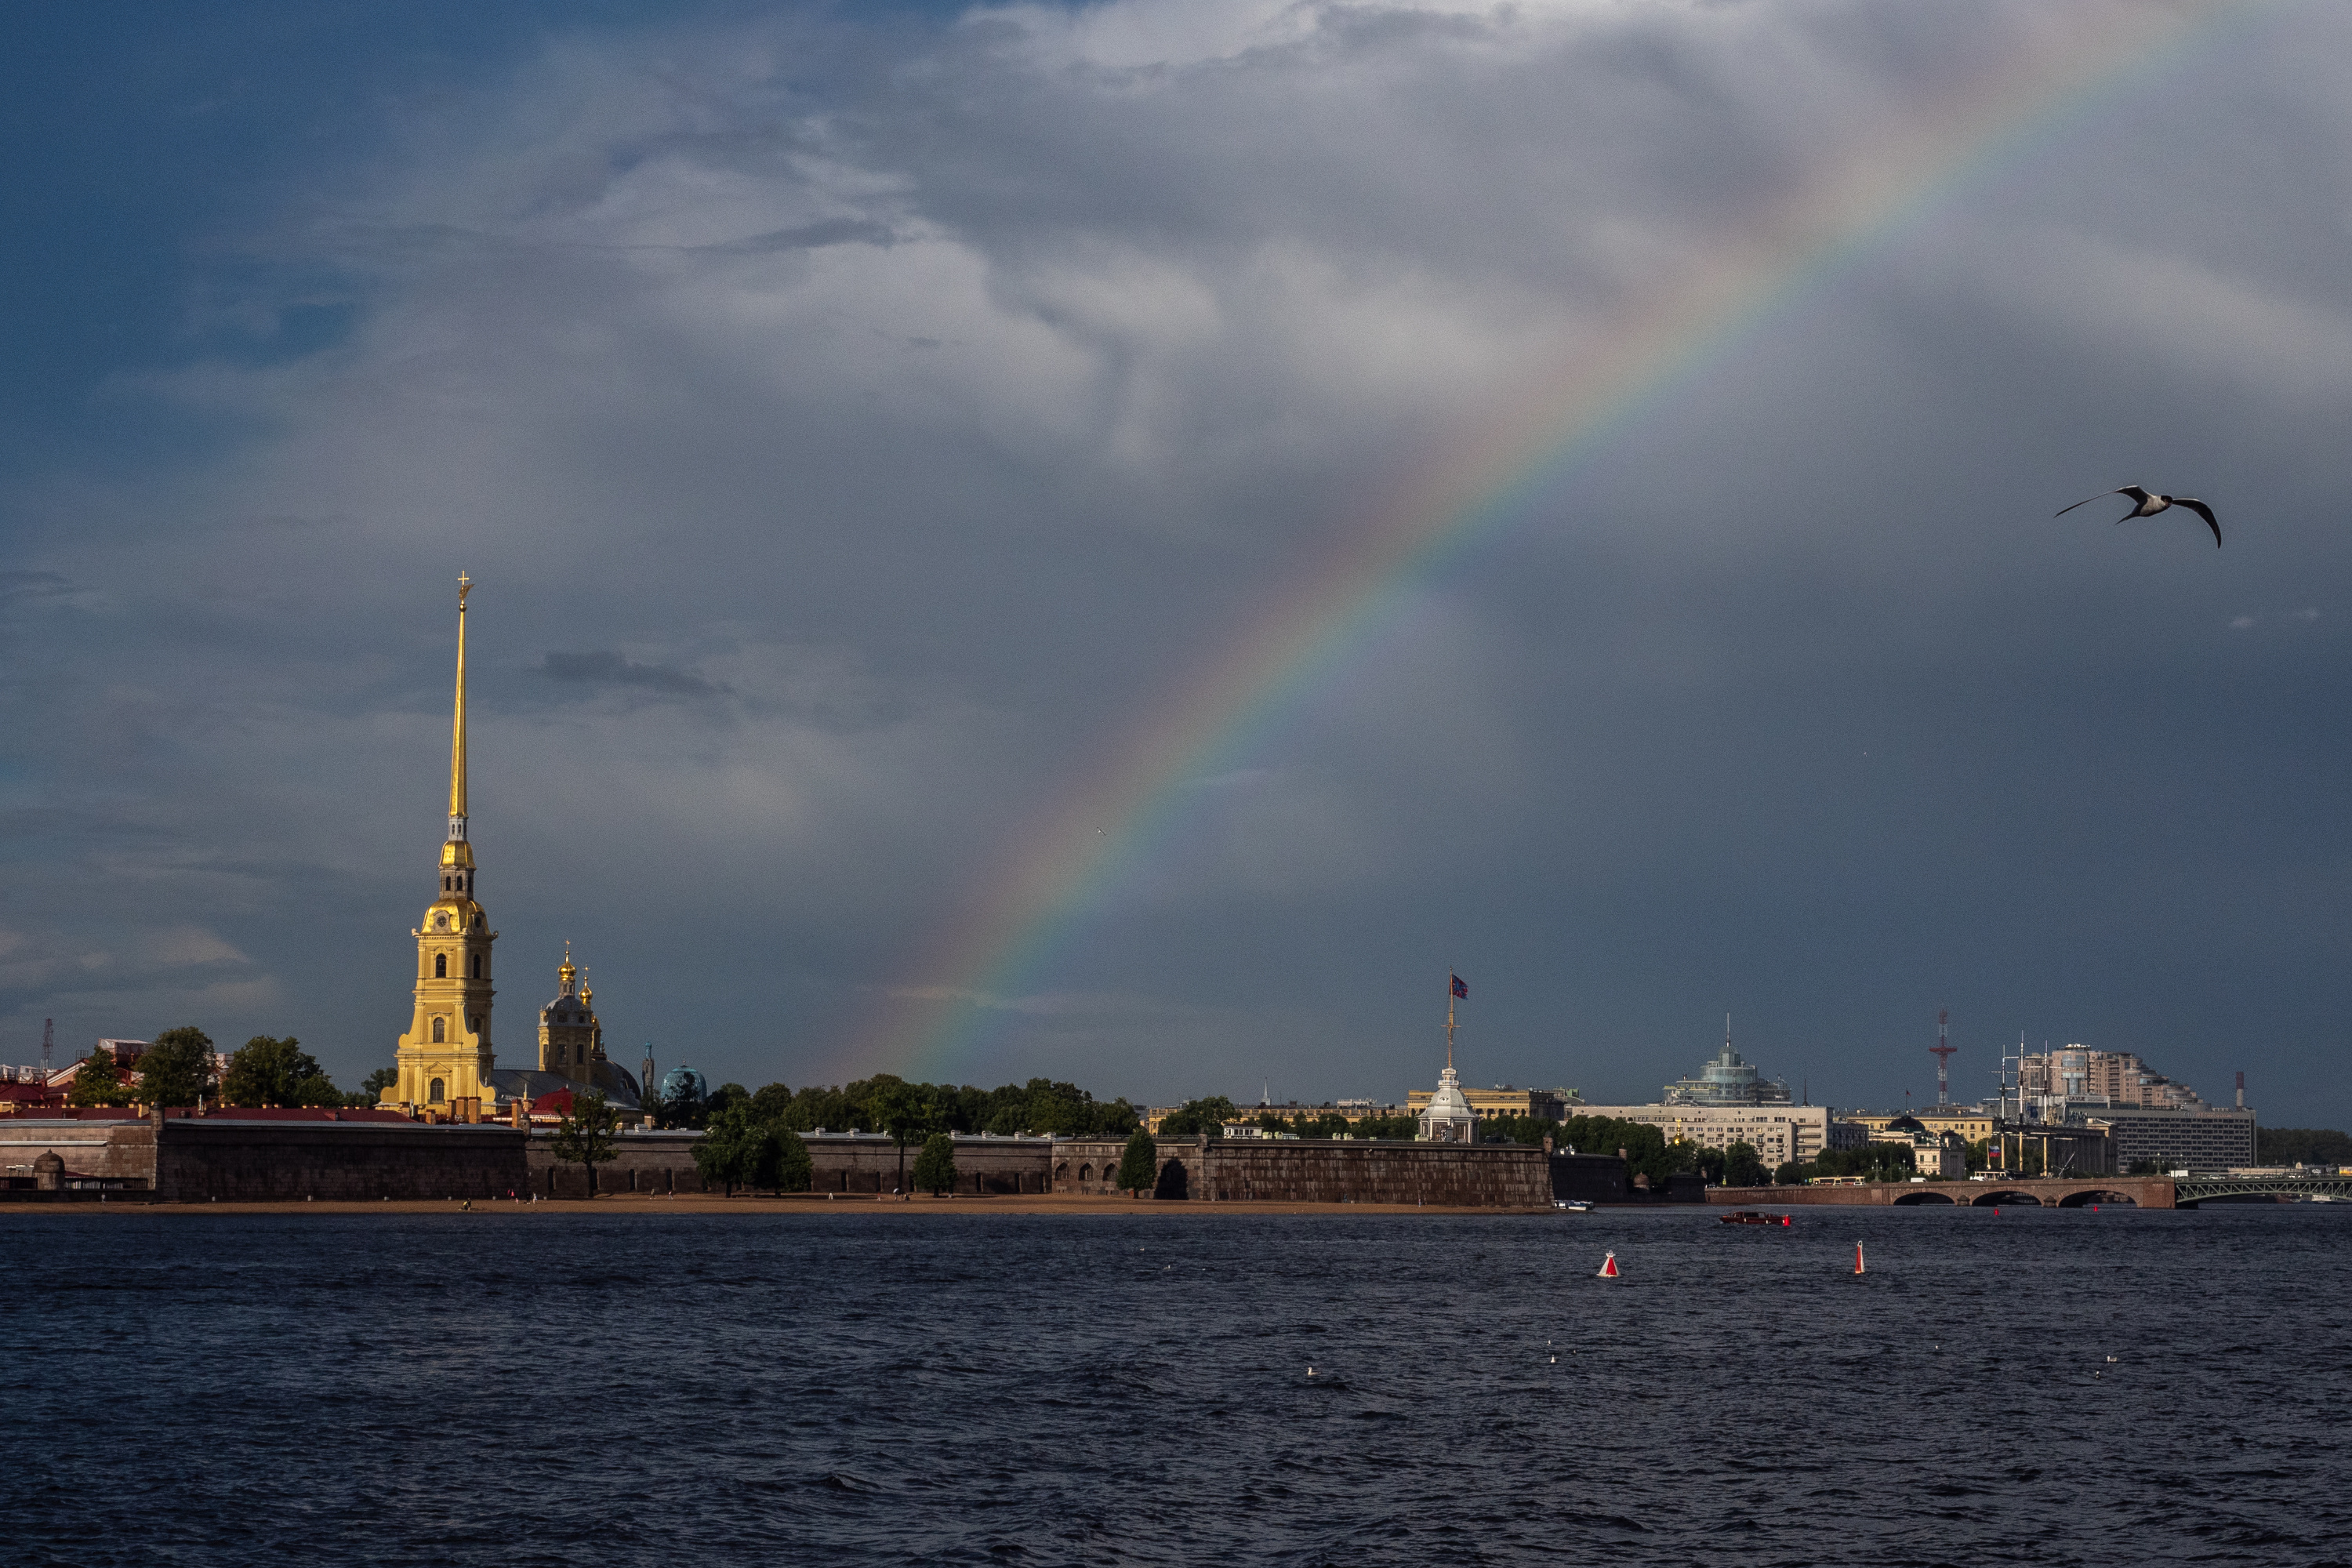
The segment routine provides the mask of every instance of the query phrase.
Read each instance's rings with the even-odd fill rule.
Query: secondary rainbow
[[[949,1074],[970,1047],[980,1019],[1016,1007],[1064,938],[1171,834],[1201,796],[1193,783],[1245,759],[1267,725],[1317,687],[1403,599],[1475,541],[1530,514],[1529,504],[1627,426],[1858,257],[1930,213],[1981,176],[2008,164],[2172,67],[2221,21],[2259,9],[2263,0],[2184,0],[2099,6],[2070,30],[2054,16],[2037,52],[1924,106],[1717,244],[1563,357],[1551,378],[1497,399],[1471,434],[1445,447],[1380,510],[1335,533],[1333,546],[1260,616],[1163,693],[1099,761],[1019,833],[994,872],[911,967],[909,980],[868,1001],[869,1029],[849,1051],[845,1075],[889,1069],[917,1078]]]

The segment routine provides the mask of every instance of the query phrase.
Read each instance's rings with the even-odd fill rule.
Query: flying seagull
[[[2135,503],[2135,510],[2117,520],[2118,523],[2136,518],[2150,517],[2176,506],[2191,510],[2200,515],[2212,531],[2217,548],[2221,547],[2221,538],[2218,523],[2210,508],[2200,500],[2154,494],[2140,486],[2132,485],[2089,498],[2061,510],[2056,517],[2109,494],[2129,497]]]

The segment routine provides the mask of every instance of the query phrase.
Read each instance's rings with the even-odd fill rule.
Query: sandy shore
[[[28,1203],[0,1205],[0,1217],[101,1214],[120,1215],[179,1215],[277,1214],[320,1215],[448,1214],[612,1215],[871,1215],[992,1216],[1046,1215],[1102,1217],[1304,1215],[1339,1216],[1527,1214],[1550,1211],[1391,1205],[1269,1202],[1170,1202],[1071,1195],[1014,1195],[904,1198],[866,1194],[848,1197],[817,1194],[712,1196],[618,1194],[590,1200],[475,1201],[468,1207],[453,1201],[224,1203],[148,1203],[136,1199],[102,1203]]]

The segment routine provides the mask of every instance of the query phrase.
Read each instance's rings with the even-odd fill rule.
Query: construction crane
[[[41,1081],[43,1089],[47,1087],[54,1068],[54,1018],[45,1019],[41,1056]]]
[[[1938,1044],[1929,1049],[1938,1059],[1937,1078],[1938,1094],[1937,1102],[1939,1108],[1948,1106],[1948,1058],[1958,1049],[1948,1045],[1948,1010],[1938,1008]]]

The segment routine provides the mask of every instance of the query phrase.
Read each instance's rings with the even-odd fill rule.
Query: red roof
[[[396,1111],[378,1109],[290,1108],[252,1108],[208,1106],[204,1119],[301,1121],[404,1122],[411,1120]],[[19,1110],[11,1120],[131,1121],[140,1119],[140,1113],[128,1107],[100,1107],[79,1108],[54,1106]],[[172,1119],[191,1119],[195,1115],[192,1108],[169,1108],[165,1114]]]

